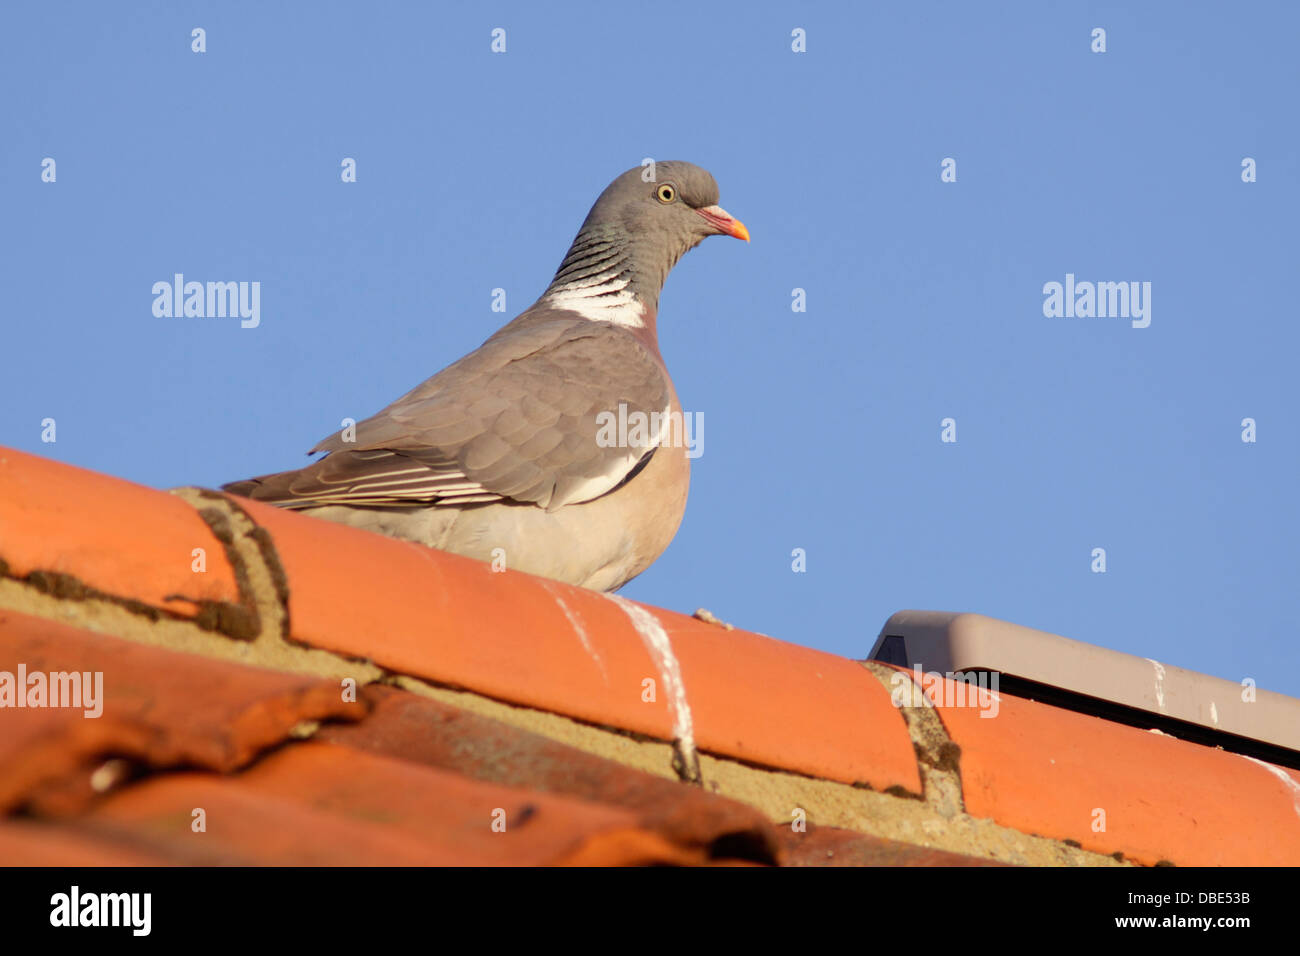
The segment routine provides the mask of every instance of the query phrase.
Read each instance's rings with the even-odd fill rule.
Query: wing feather
[[[618,486],[655,448],[601,447],[601,413],[663,413],[669,405],[671,387],[660,359],[625,330],[560,313],[523,315],[477,350],[426,381],[377,414],[321,441],[312,451],[327,451],[326,457],[302,469],[229,484],[227,490],[295,509],[337,504],[375,507],[450,506],[503,500],[532,503],[550,509],[597,497]]]

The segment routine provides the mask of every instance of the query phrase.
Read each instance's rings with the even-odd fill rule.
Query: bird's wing
[[[228,485],[226,490],[289,507],[312,507],[327,504],[366,506],[457,505],[504,500],[532,503],[550,510],[599,497],[625,481],[653,452],[667,423],[671,387],[661,361],[632,335],[608,324],[560,318],[521,325],[512,323],[474,352],[445,369],[379,413],[320,442],[313,450],[330,454],[304,469]],[[619,436],[620,413],[629,427]]]

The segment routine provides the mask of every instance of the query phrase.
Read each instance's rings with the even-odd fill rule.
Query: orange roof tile
[[[177,860],[117,841],[90,834],[66,824],[54,825],[28,820],[0,821],[0,858],[6,866],[22,867],[35,866],[69,867],[80,866],[156,866],[179,865]]]
[[[88,719],[80,708],[7,708],[0,712],[5,733],[0,734],[0,812],[22,806],[41,795],[42,787],[74,777],[83,785],[87,801],[92,797],[89,775],[111,756],[128,758],[154,768],[191,765],[224,772],[245,765],[260,752],[288,738],[301,721],[329,718],[358,719],[367,705],[342,701],[337,683],[314,678],[249,668],[143,645],[0,609],[0,671],[16,674],[20,665],[31,672],[71,671],[104,673],[102,716]]]
[[[506,700],[664,739],[674,738],[674,694],[650,640],[616,598],[519,573],[495,573],[487,564],[239,499],[239,504],[270,533],[290,582],[291,637],[308,644],[374,660],[386,668]],[[919,794],[920,781],[907,731],[885,688],[852,661],[743,631],[722,629],[669,611],[648,611],[670,641],[685,691],[696,741],[703,749],[757,763],[881,789],[897,786]],[[646,679],[656,681],[654,702],[642,699]],[[520,640],[520,621],[528,622],[527,640]],[[346,595],[365,595],[365,600],[339,600]]]
[[[364,695],[373,708],[366,720],[353,724],[333,724],[322,729],[317,739],[447,770],[479,780],[560,795],[596,800],[634,813],[637,825],[660,833],[683,845],[709,851],[717,840],[750,844],[754,858],[776,859],[776,845],[766,820],[751,808],[660,777],[638,772],[523,730],[434,700],[380,686],[367,687]]]
[[[106,595],[193,617],[205,603],[240,605],[241,598],[234,571],[219,540],[195,510],[177,498],[123,481],[0,447],[0,555],[10,576],[23,577],[36,573],[41,586],[54,590],[69,587],[68,578]],[[192,570],[200,557],[207,566],[201,574]]]
[[[28,863],[577,864],[672,863],[968,865],[999,859],[1113,863],[1071,847],[1153,863],[1300,863],[1300,773],[1003,694],[996,720],[972,708],[898,709],[882,676],[858,662],[576,588],[226,496],[176,497],[0,448],[0,670],[103,672],[103,717],[87,718],[74,709],[0,708],[0,856]],[[354,701],[340,675],[364,682],[389,675],[410,689],[363,685]],[[190,570],[194,547],[207,549],[207,573]]]
[[[104,669],[104,717],[88,718],[69,708],[5,710],[4,750],[0,754],[7,807],[22,808],[36,819],[0,825],[0,850],[10,862],[28,865],[284,864],[301,865],[574,864],[694,864],[729,860],[775,863],[782,856],[773,827],[747,806],[601,759],[475,714],[390,688],[368,687],[356,703],[343,703],[336,683],[269,671],[122,641],[23,614],[0,610],[0,668]],[[323,729],[319,740],[294,743],[294,727],[311,718],[346,718]],[[111,759],[131,765],[104,787],[88,782]],[[923,862],[969,863],[950,853]],[[887,859],[890,841],[874,841],[879,858]],[[823,834],[817,848],[840,845]],[[153,775],[150,770],[184,768],[184,772]],[[202,809],[202,829],[195,830],[195,808]],[[506,824],[502,833],[491,826],[497,816]]]
[[[94,830],[119,836],[128,833],[149,849],[213,863],[231,862],[300,865],[560,865],[595,841],[638,831],[628,814],[615,808],[487,784],[406,762],[321,743],[306,742],[272,754],[236,779],[217,779],[201,774],[170,775],[141,783],[103,800],[86,818]],[[618,844],[638,862],[705,863],[702,855],[659,838]],[[206,831],[195,834],[190,826],[194,807],[204,808]],[[503,820],[504,829],[494,831],[492,823]]]
[[[953,741],[960,745],[963,792],[967,812],[1022,830],[1077,842],[1104,855],[1117,851],[1146,864],[1175,859],[1184,865],[1294,865],[1300,857],[1300,795],[1258,760],[1002,694],[997,719],[983,719],[978,708],[945,706],[943,700],[960,700],[949,679],[943,697],[936,689],[933,702]]]

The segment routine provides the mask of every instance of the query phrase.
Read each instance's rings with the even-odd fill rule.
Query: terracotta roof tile
[[[494,573],[489,565],[239,499],[239,504],[271,535],[290,582],[291,635],[304,643],[374,660],[386,668],[533,707],[669,740],[674,739],[674,694],[650,639],[624,609],[631,603],[524,574]],[[739,630],[728,630],[668,611],[645,610],[668,638],[679,669],[698,747],[717,753],[882,790],[895,786],[919,793],[921,783],[905,726],[881,684],[849,660]],[[645,680],[655,680],[655,701],[642,699]],[[520,623],[527,621],[527,639],[520,640]]]
[[[978,707],[945,706],[936,689],[933,702],[951,738],[959,746],[963,794],[967,811],[1016,829],[1076,842],[1103,855],[1118,851],[1149,866],[1163,860],[1185,865],[1295,865],[1300,859],[1300,800],[1279,777],[1286,772],[1243,756],[1002,694],[996,718],[983,718]],[[950,680],[945,680],[944,700],[961,700]]]
[[[584,632],[578,633],[551,589],[560,587],[527,575],[493,573],[487,564],[236,498],[253,520],[269,531],[291,586],[289,601],[292,638],[306,644],[373,660],[389,669],[545,709],[559,709],[587,720],[615,718],[620,725],[661,738],[670,737],[672,724],[665,698],[648,705],[640,702],[641,679],[656,672],[648,654],[616,605],[602,598],[584,602],[577,614]],[[528,640],[519,640],[521,622],[527,622]]]
[[[914,845],[836,828],[811,826],[804,832],[795,832],[785,826],[775,829],[781,846],[781,859],[784,866],[1003,866],[1007,864]]]
[[[273,753],[233,779],[193,772],[151,778],[105,798],[86,815],[83,824],[91,833],[184,862],[209,864],[348,865],[562,865],[579,862],[697,864],[707,862],[705,855],[635,826],[628,812],[587,802],[482,783],[434,769],[324,743],[305,742]],[[195,809],[202,810],[202,832],[194,832]],[[504,830],[493,829],[494,820],[504,821]]]
[[[517,728],[435,701],[381,686],[365,689],[373,709],[363,722],[323,727],[319,739],[451,770],[471,777],[544,792],[570,795],[633,811],[637,826],[714,860],[737,856],[752,862],[776,862],[787,865],[986,865],[985,861],[828,827],[810,826],[805,834],[770,822],[749,806],[605,760]]]
[[[25,577],[35,572],[42,587],[56,591],[87,587],[122,599],[192,617],[199,613],[204,602],[237,606],[242,602],[234,571],[222,544],[195,510],[175,497],[122,481],[0,447],[0,556],[10,576]],[[195,549],[202,549],[206,571],[195,572]]]
[[[278,799],[248,788],[236,780],[194,772],[152,777],[105,797],[83,818],[82,825],[93,832],[191,865],[421,865],[438,862],[429,847],[419,844],[411,835],[384,823],[316,810],[295,799]],[[203,832],[194,832],[195,810],[202,811]]]
[[[841,848],[840,863],[870,846],[874,862],[970,864],[967,856],[918,854],[909,846],[820,830],[813,844],[794,839],[743,804],[596,757],[532,733],[394,688],[367,687],[356,704],[341,703],[335,682],[284,674],[141,645],[15,612],[0,611],[0,669],[102,669],[105,675],[103,717],[89,718],[72,709],[7,709],[0,764],[10,806],[23,806],[34,819],[0,825],[0,849],[9,860],[32,865],[280,864],[313,865],[545,864],[590,865],[739,863],[824,862],[827,847]],[[325,724],[316,741],[295,741],[292,731],[302,720],[334,718],[357,721]],[[110,760],[130,765],[106,787],[90,786],[89,779]],[[492,830],[493,813],[504,814],[505,833]],[[196,810],[202,810],[202,829],[194,829]]]
[[[776,842],[763,815],[746,805],[606,760],[527,731],[435,701],[384,687],[368,687],[364,693],[373,706],[370,716],[361,723],[323,727],[319,739],[452,771],[482,781],[598,801],[632,812],[638,826],[658,832],[676,843],[720,856],[726,847],[745,846],[745,855],[757,861],[776,862]]]
[[[71,867],[76,866],[161,866],[176,865],[177,861],[166,856],[83,832],[65,824],[55,825],[27,820],[0,821],[0,860],[7,866]]]
[[[306,803],[311,807],[350,818],[382,821],[385,825],[399,828],[430,848],[439,861],[450,863],[547,864],[562,862],[597,834],[637,831],[635,815],[621,808],[539,791],[484,783],[453,773],[327,743],[308,742],[277,754],[241,775],[249,788]],[[676,852],[673,860],[679,862],[688,854]],[[505,831],[492,829],[498,819]]]
[[[0,448],[0,670],[103,672],[103,716],[56,708],[0,708],[0,858],[41,864],[609,864],[962,865],[1013,862],[1113,864],[1109,853],[1148,863],[1300,863],[1300,772],[1003,694],[995,720],[973,707],[895,708],[885,669],[614,598],[213,493],[165,494]],[[363,686],[355,703],[345,698],[343,679],[397,681],[404,687]],[[194,547],[207,548],[207,576],[189,570]],[[506,832],[491,826],[500,809]]]
[[[0,609],[0,670],[17,675],[20,665],[28,672],[71,671],[103,673],[102,717],[86,719],[83,708],[7,708],[0,712],[4,733],[0,735],[0,810],[11,809],[39,796],[44,788],[57,780],[60,797],[67,797],[69,778],[74,778],[87,801],[93,796],[89,777],[108,757],[123,758],[152,767],[194,766],[225,772],[246,764],[261,751],[289,737],[302,720],[361,717],[365,704],[344,702],[337,682],[231,664],[96,634],[47,620]]]

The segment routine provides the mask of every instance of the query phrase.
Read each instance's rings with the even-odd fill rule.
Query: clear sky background
[[[0,274],[6,298],[0,345],[0,443],[153,486],[208,485],[306,464],[305,450],[349,417],[365,417],[474,347],[543,291],[591,204],[611,178],[647,158],[692,160],[715,173],[724,206],[750,227],[752,243],[711,238],[677,265],[661,298],[660,342],[685,408],[705,418],[685,522],[668,552],[624,594],[688,613],[701,605],[737,625],[844,655],[865,657],[886,617],[902,608],[975,611],[1300,697],[1297,260],[1300,5],[1285,3],[564,4],[256,3],[6,3],[0,24]],[[261,326],[244,330],[237,319],[154,318],[152,284],[179,272],[194,280],[261,282]],[[1150,328],[1114,318],[1044,318],[1043,285],[1077,279],[1152,283]],[[508,316],[490,311],[495,287],[507,289]],[[340,182],[342,158],[356,158],[357,183]],[[957,182],[939,181],[943,158],[957,160]],[[1258,182],[1242,183],[1242,158],[1256,159]],[[205,28],[207,53],[191,52],[192,28]],[[57,442],[41,442],[43,418],[57,420]],[[1091,52],[1093,28],[1106,29],[1107,52]],[[43,158],[56,159],[57,182],[41,182]],[[495,27],[506,29],[506,53],[490,52]],[[807,312],[792,312],[792,289],[806,289]],[[946,417],[956,419],[957,442],[940,442]],[[1257,420],[1257,442],[1241,441],[1245,417]],[[1093,573],[1093,548],[1106,549],[1107,572]],[[806,573],[792,571],[792,549],[806,549]],[[806,53],[791,51],[793,29],[806,30]]]

